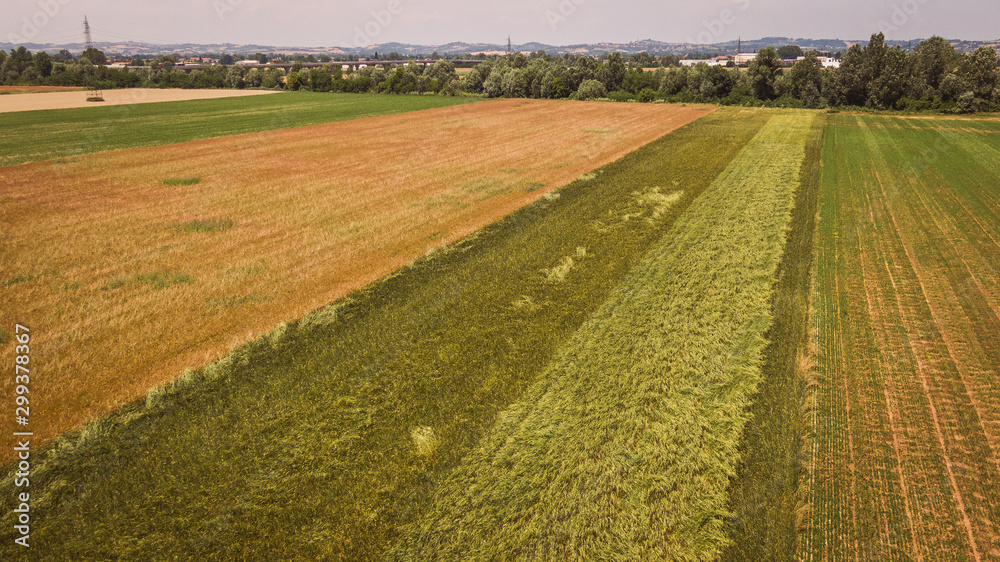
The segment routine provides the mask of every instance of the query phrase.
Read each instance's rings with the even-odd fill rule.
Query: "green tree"
[[[869,101],[871,106],[879,108],[893,108],[899,100],[910,95],[910,88],[912,72],[909,55],[900,47],[894,47],[886,51],[884,55],[881,74],[869,84]]]
[[[555,76],[551,81],[550,93],[548,97],[555,99],[561,99],[567,97],[569,94],[569,89],[566,85],[562,76]]]
[[[784,60],[795,59],[804,55],[803,49],[797,45],[787,45],[777,49],[777,53],[780,58]]]
[[[233,65],[229,67],[224,81],[225,87],[235,89],[242,89],[244,86],[244,75],[245,71],[244,67],[237,65]]]
[[[331,74],[327,71],[322,69],[311,69],[309,81],[311,89],[317,92],[328,92],[333,90],[333,82]]]
[[[916,47],[914,55],[914,67],[927,86],[937,91],[945,77],[956,68],[958,61],[958,56],[953,45],[940,36],[934,36],[922,42]]]
[[[268,57],[266,54],[260,53],[259,52],[254,55],[254,57],[260,64],[264,64],[268,63]]]
[[[46,78],[51,75],[54,64],[50,55],[44,51],[38,51],[33,58],[33,67],[40,78]]]
[[[766,47],[758,52],[757,57],[750,63],[748,74],[750,85],[756,98],[762,100],[771,100],[776,97],[775,84],[776,78],[781,71],[781,60],[774,48]]]
[[[303,85],[303,81],[301,76],[298,72],[294,72],[294,71],[287,75],[286,86],[287,89],[293,91],[298,91]]]
[[[598,98],[603,98],[607,96],[607,90],[605,86],[602,82],[595,80],[587,80],[587,81],[582,82],[578,90],[578,99],[583,100],[588,100]]]
[[[16,49],[12,49],[8,58],[10,72],[14,73],[14,78],[18,77],[31,66],[33,61],[31,52],[22,45]]]
[[[489,98],[495,98],[502,97],[503,93],[503,81],[505,73],[505,70],[509,70],[509,68],[503,69],[505,68],[495,67],[490,73],[483,83],[483,95]]]
[[[998,82],[997,68],[998,64],[998,56],[995,48],[983,46],[976,49],[974,53],[964,56],[959,67],[958,74],[970,88],[976,98],[986,100],[990,99]]]
[[[598,78],[604,85],[607,91],[616,91],[621,90],[626,76],[627,70],[620,52],[615,52],[610,55],[606,64],[602,65],[598,73]]]
[[[859,45],[855,44],[842,56],[841,65],[834,75],[834,91],[833,95],[836,105],[844,105],[863,106],[867,98],[866,84],[863,76],[864,72],[865,56],[864,50]]]
[[[92,64],[97,65],[105,65],[109,62],[106,56],[102,51],[92,46],[91,48],[85,49],[81,55],[91,61]]]
[[[503,96],[514,98],[521,98],[528,97],[529,89],[529,85],[527,81],[525,70],[515,68],[506,73],[502,81]]]
[[[794,97],[805,100],[805,95],[808,91],[812,96],[821,91],[823,82],[823,68],[816,51],[809,51],[803,60],[796,62],[791,69],[789,76],[790,83]]]

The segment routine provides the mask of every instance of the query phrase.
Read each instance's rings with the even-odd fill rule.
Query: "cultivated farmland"
[[[331,302],[444,245],[452,243],[578,177],[710,112],[710,108],[502,101],[157,147],[6,167],[0,176],[1,219],[8,234],[0,253],[5,268],[0,293],[11,305],[2,311],[3,327],[30,317],[35,322],[37,358],[50,372],[31,389],[47,413],[33,430],[43,440],[143,395],[149,388],[218,357],[241,342]],[[656,191],[645,194],[655,202],[669,194]],[[6,348],[2,358],[12,361],[13,348]]]
[[[1000,557],[1000,232],[1000,123],[987,121],[907,119],[846,115],[832,118],[826,131],[814,301],[819,358],[818,385],[812,393],[811,502],[815,512],[803,539],[802,557],[813,560],[979,560]]]
[[[48,522],[38,538],[40,554],[114,558],[182,557],[269,558],[285,556],[378,561],[399,537],[399,528],[428,510],[435,490],[510,404],[514,403],[581,324],[726,167],[771,115],[766,112],[726,110],[711,114],[579,180],[477,234],[351,296],[347,302],[290,324],[214,366],[197,372],[102,421],[50,452],[36,479],[46,485],[39,508]]]
[[[66,158],[83,154],[177,143],[223,136],[266,131],[472,103],[477,99],[421,96],[391,97],[376,95],[323,94],[308,92],[286,92],[276,95],[121,105],[22,112],[0,113],[0,167],[32,161]]]
[[[758,385],[765,332],[771,324],[772,293],[814,113],[792,113],[774,116],[747,145],[575,335],[519,401],[500,414],[494,428],[442,484],[431,510],[408,526],[407,533],[389,558],[402,560],[445,559],[489,560],[500,556],[523,560],[593,560],[712,559],[729,543],[725,524],[729,482],[739,460],[738,447]]]

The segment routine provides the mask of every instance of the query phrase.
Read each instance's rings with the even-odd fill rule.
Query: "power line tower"
[[[102,102],[104,101],[102,89],[97,85],[87,87],[87,101],[92,102]],[[91,30],[87,17],[85,15],[84,20],[84,24],[85,52],[94,48],[92,39]]]
[[[89,50],[93,48],[93,45],[91,31],[87,17],[85,15],[84,20],[84,24],[85,48]]]
[[[508,36],[507,47],[507,54],[508,58],[510,56],[512,52],[512,47],[511,38],[512,37]]]

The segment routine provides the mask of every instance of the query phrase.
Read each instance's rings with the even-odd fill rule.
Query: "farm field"
[[[85,108],[0,113],[0,167],[27,162],[70,157],[85,154],[176,143],[246,133],[259,132],[473,103],[477,99],[421,96],[390,97],[378,95],[299,92],[284,92],[273,95],[104,106],[91,103]],[[1,104],[18,95],[0,97]],[[117,95],[142,97],[138,94],[122,93]],[[113,92],[131,92],[135,90],[119,90]]]
[[[0,97],[0,113],[75,108],[90,108],[97,105],[104,106],[133,105],[132,104],[242,97],[273,94],[278,92],[270,90],[248,90],[220,89],[216,90],[128,88],[103,91],[104,102],[87,102],[86,96],[72,91],[28,91],[31,95]]]
[[[0,169],[0,218],[7,234],[0,256],[5,266],[0,295],[8,305],[0,314],[4,328],[31,319],[37,359],[49,373],[32,387],[33,398],[45,413],[33,427],[39,442],[144,395],[149,388],[221,356],[240,343],[323,306],[444,245],[452,243],[582,175],[712,111],[704,107],[643,106],[510,100],[140,149],[41,162]],[[13,348],[4,348],[2,359],[13,361]],[[9,386],[0,398],[13,400]]]
[[[689,560],[718,558],[729,541],[726,523],[729,483],[739,459],[738,446],[760,383],[765,333],[771,324],[773,292],[815,112],[790,112],[774,115],[611,294],[517,402],[502,412],[492,430],[441,485],[430,510],[411,524],[388,558],[392,560],[456,559],[489,560],[504,557],[521,560]]]
[[[994,121],[906,119],[877,116],[831,115],[825,136],[813,306],[818,348],[817,386],[813,388],[810,493],[813,515],[801,543],[801,557],[810,560],[980,560],[1000,558],[1000,284],[1000,124]]]
[[[351,296],[348,300],[289,325],[243,348],[216,366],[195,372],[52,447],[35,477],[47,487],[39,491],[39,555],[109,558],[188,557],[273,558],[275,553],[313,559],[379,560],[399,537],[401,527],[429,509],[437,487],[494,424],[499,414],[517,400],[574,333],[629,272],[713,184],[712,204],[700,205],[702,216],[731,195],[715,180],[773,115],[769,112],[720,109],[576,181],[469,238]],[[781,229],[771,231],[762,241],[773,259]],[[746,333],[766,327],[766,318],[756,317]],[[788,206],[791,188],[784,181],[778,189]],[[786,117],[769,130],[796,128]],[[783,213],[777,212],[769,225],[781,225]],[[795,152],[795,146],[781,146],[779,152]],[[767,285],[763,270],[757,286]],[[709,220],[701,229],[720,225]]]

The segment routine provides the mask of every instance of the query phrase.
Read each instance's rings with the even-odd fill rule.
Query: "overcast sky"
[[[503,0],[483,2],[471,0],[363,0],[357,1],[273,0],[7,0],[4,18],[0,22],[1,42],[67,43],[81,41],[83,16],[88,15],[95,41],[142,41],[158,43],[251,43],[280,46],[322,47],[394,42],[434,45],[457,41],[503,44],[509,34],[514,43],[538,42],[559,45],[652,39],[669,42],[711,43],[743,38],[781,36],[820,39],[866,39],[874,32],[885,31],[888,39],[924,38],[935,34],[954,39],[991,40],[1000,38],[997,22],[1000,11],[998,0],[843,0],[836,2],[812,0]]]

